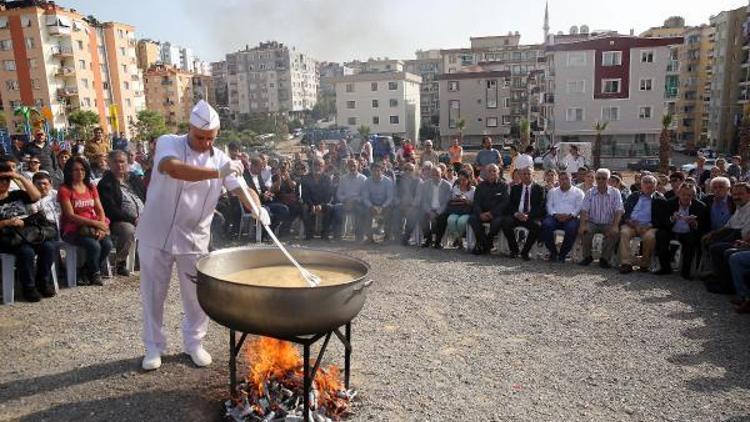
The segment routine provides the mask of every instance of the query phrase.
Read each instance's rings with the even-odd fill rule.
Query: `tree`
[[[180,133],[187,133],[189,129],[189,123],[182,122],[184,123],[179,123],[177,126],[177,132]]]
[[[601,122],[597,121],[594,126],[594,129],[596,133],[594,145],[592,150],[593,162],[593,166],[595,170],[601,168],[602,142],[602,134],[606,129],[608,125],[608,122]]]
[[[669,170],[669,164],[671,149],[670,140],[671,142],[671,132],[669,128],[672,124],[673,120],[673,116],[670,114],[664,114],[661,121],[662,125],[659,141],[659,171],[663,174],[668,174]]]
[[[521,150],[524,151],[530,142],[530,130],[531,126],[529,121],[525,118],[520,121],[519,127],[519,134],[521,142]]]
[[[336,101],[335,96],[325,95],[319,98],[312,110],[311,115],[314,120],[328,120],[336,114]]]
[[[168,133],[164,117],[159,113],[149,110],[143,110],[137,113],[136,132],[136,141],[143,141],[147,142],[164,134]]]
[[[291,130],[301,128],[303,127],[303,124],[301,120],[297,118],[296,118],[288,122],[288,125]]]
[[[459,140],[462,145],[463,143],[463,133],[466,126],[466,120],[463,118],[459,118],[456,122],[455,126],[459,133]]]
[[[370,134],[370,130],[371,131],[369,127],[365,125],[362,125],[357,128],[357,130],[358,132],[362,138],[368,138]]]
[[[99,115],[93,111],[87,110],[76,110],[69,114],[68,120],[78,138],[87,139],[90,137],[90,129],[99,123]]]

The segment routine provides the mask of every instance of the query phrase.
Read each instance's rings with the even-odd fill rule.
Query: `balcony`
[[[130,78],[133,81],[140,81],[140,79],[139,75],[135,74],[132,74]]]
[[[172,85],[175,83],[171,80],[170,80],[166,79],[168,80],[163,80],[161,81],[161,85]]]
[[[71,33],[71,28],[67,26],[59,25],[49,25],[51,26],[47,26],[49,34],[53,36],[57,36],[70,35]]]
[[[679,61],[675,60],[670,60],[668,63],[667,68],[667,72],[670,73],[675,73],[679,72]]]
[[[544,103],[547,104],[554,104],[554,94],[545,94]]]
[[[72,67],[67,67],[61,66],[61,68],[60,66],[55,74],[56,77],[75,77],[75,69]]]
[[[63,88],[58,88],[57,93],[58,97],[69,97],[76,96],[78,95],[78,91],[77,87],[65,87]]]
[[[71,47],[67,46],[54,46],[51,48],[51,52],[54,57],[72,57],[73,55],[73,50]]]

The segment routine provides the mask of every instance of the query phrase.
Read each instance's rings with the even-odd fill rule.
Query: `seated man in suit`
[[[564,262],[572,249],[576,239],[579,227],[579,217],[585,194],[580,188],[571,185],[570,175],[564,172],[559,175],[559,186],[551,190],[547,196],[547,215],[542,224],[542,237],[549,252],[551,262]],[[559,253],[555,241],[555,231],[560,229],[566,232]]]
[[[423,182],[419,188],[419,211],[421,214],[421,223],[424,236],[423,247],[430,247],[433,243],[433,234],[435,234],[434,245],[436,249],[442,248],[441,241],[442,236],[445,230],[444,224],[439,223],[438,218],[445,210],[451,194],[451,186],[447,181],[442,178],[442,168],[439,166],[434,166],[431,171],[431,178]]]
[[[669,245],[671,240],[676,240],[680,242],[682,249],[682,261],[681,276],[686,279],[691,279],[691,269],[702,235],[708,231],[709,221],[707,207],[701,202],[696,199],[697,190],[694,184],[684,183],[676,189],[676,197],[667,201],[663,217],[668,219],[662,223],[663,227],[658,230],[656,236],[656,251],[659,258],[661,268],[656,274],[665,275],[672,273],[671,262],[672,255]]]
[[[656,241],[656,232],[659,225],[663,220],[662,216],[665,206],[665,199],[660,193],[656,192],[657,179],[652,175],[646,175],[641,177],[640,189],[630,195],[624,205],[625,212],[620,233],[619,253],[620,261],[620,273],[625,274],[633,272],[633,255],[630,245],[630,241],[637,236],[641,238],[642,256],[638,271],[649,272],[650,265]]]
[[[498,234],[502,226],[503,211],[506,206],[508,195],[508,189],[506,183],[499,178],[500,170],[496,164],[488,164],[484,168],[486,178],[477,188],[475,192],[473,213],[470,217],[468,222],[476,236],[477,242],[472,252],[476,255],[488,253],[491,251],[494,237]],[[490,223],[490,229],[489,234],[485,234],[484,223]]]
[[[303,218],[305,229],[305,234],[306,240],[311,240],[315,232],[316,220],[316,216],[322,216],[321,240],[328,240],[328,236],[333,216],[333,211],[331,205],[333,194],[331,178],[323,173],[325,169],[324,160],[320,158],[315,158],[313,162],[311,173],[302,177],[301,184],[301,188],[303,207]]]
[[[362,190],[363,217],[361,221],[364,225],[364,231],[367,237],[367,242],[374,243],[372,223],[375,216],[381,216],[385,225],[386,241],[388,237],[391,214],[395,188],[393,181],[389,178],[383,175],[384,166],[379,162],[375,162],[371,167],[371,175],[364,184]]]
[[[515,235],[515,227],[525,227],[529,232],[528,236],[520,253],[523,260],[530,260],[529,253],[539,234],[542,220],[546,214],[545,203],[545,191],[542,186],[533,181],[530,167],[519,170],[520,183],[511,188],[509,200],[504,209],[504,216],[502,222],[502,230],[508,242],[510,253],[509,258],[518,257],[519,249]]]

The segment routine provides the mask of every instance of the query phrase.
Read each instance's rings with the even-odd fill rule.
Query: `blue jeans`
[[[745,251],[736,252],[729,257],[729,266],[733,282],[736,290],[737,296],[743,299],[750,299],[750,289],[745,281],[748,274],[750,274],[750,251],[745,250]]]
[[[99,273],[101,268],[113,247],[111,239],[107,236],[100,240],[94,238],[74,234],[63,236],[63,240],[71,244],[75,245],[84,249],[85,253],[85,260],[84,267],[88,274]]]
[[[466,231],[466,227],[471,214],[465,214],[461,215],[457,214],[450,214],[447,219],[447,229],[448,233],[455,234],[458,239],[464,236]]]
[[[560,222],[553,216],[548,216],[543,220],[542,227],[542,238],[547,248],[551,254],[552,258],[560,257],[561,260],[566,258],[572,249],[577,236],[579,225],[579,221],[576,217],[564,222]],[[554,230],[563,230],[565,233],[563,242],[558,253],[555,243]]]
[[[0,252],[14,255],[16,258],[16,266],[18,273],[20,283],[24,288],[41,287],[51,282],[51,267],[54,262],[55,256],[57,250],[55,245],[51,240],[38,245],[34,245],[24,242],[19,246],[11,248],[0,248]],[[36,274],[34,271],[35,261],[36,256]]]

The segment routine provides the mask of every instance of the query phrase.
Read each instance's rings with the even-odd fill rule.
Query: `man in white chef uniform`
[[[141,296],[143,308],[143,335],[146,351],[142,366],[146,371],[161,367],[161,356],[166,350],[167,345],[163,321],[164,305],[172,273],[172,266],[176,264],[184,315],[182,325],[183,348],[197,366],[202,367],[211,364],[212,356],[202,347],[202,339],[206,335],[209,319],[198,303],[195,285],[188,276],[196,274],[195,263],[208,252],[211,220],[223,187],[237,195],[248,209],[254,209],[250,202],[260,204],[257,195],[248,189],[242,189],[237,176],[242,174],[244,169],[240,161],[233,161],[221,151],[212,146],[220,125],[218,114],[209,104],[201,99],[191,111],[189,132],[185,135],[164,135],[157,140],[152,173],[144,210],[138,222],[136,233],[141,271]],[[270,223],[268,213],[258,205],[261,222]]]

